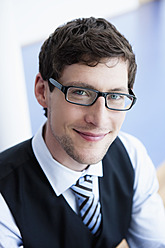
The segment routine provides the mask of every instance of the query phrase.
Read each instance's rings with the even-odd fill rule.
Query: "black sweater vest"
[[[134,172],[128,155],[124,147],[119,138],[116,138],[103,160],[103,165],[104,177],[99,179],[99,189],[102,214],[102,228],[100,236],[96,238],[92,235],[88,229],[83,223],[79,216],[74,212],[65,200],[62,195],[57,197],[36,159],[32,150],[31,144],[31,140],[26,141],[0,154],[0,191],[13,215],[17,225],[21,233],[23,242],[25,248],[111,248],[116,246],[126,235],[130,224],[132,207]]]

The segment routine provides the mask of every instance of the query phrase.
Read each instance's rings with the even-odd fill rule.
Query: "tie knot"
[[[77,196],[77,197],[82,198],[89,198],[92,194],[93,196],[93,177],[89,175],[84,175],[86,176],[81,177],[77,180],[76,184],[71,187],[71,188]]]

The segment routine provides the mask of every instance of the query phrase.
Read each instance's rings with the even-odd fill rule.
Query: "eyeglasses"
[[[132,108],[132,107],[135,103],[137,98],[135,96],[132,90],[130,88],[129,90],[129,94],[112,92],[102,92],[92,89],[85,88],[76,86],[64,86],[55,80],[51,78],[50,77],[49,82],[63,92],[65,96],[66,101],[70,103],[79,105],[84,106],[90,106],[94,104],[100,96],[104,97],[105,99],[105,105],[108,109],[118,111],[126,111]]]

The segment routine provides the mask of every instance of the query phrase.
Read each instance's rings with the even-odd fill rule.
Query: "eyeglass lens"
[[[87,105],[85,106],[91,105],[93,104],[97,97],[98,93],[89,89],[78,88],[74,87],[69,87],[71,88],[68,88],[67,96],[67,100],[73,103],[79,104],[82,105]],[[108,108],[118,109],[125,110],[129,109],[133,101],[133,98],[119,93],[109,93],[106,97],[106,103]]]

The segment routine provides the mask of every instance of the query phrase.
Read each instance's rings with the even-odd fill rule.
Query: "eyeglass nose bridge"
[[[96,102],[99,97],[104,97],[105,101],[105,105],[108,109],[107,102],[106,98],[108,94],[109,93],[103,92],[97,92],[97,94],[95,99],[92,104],[92,105]]]

